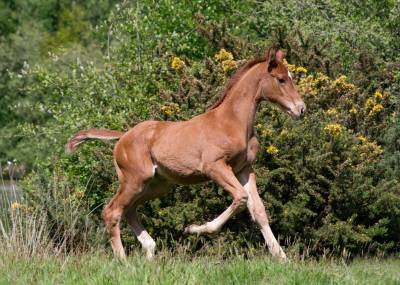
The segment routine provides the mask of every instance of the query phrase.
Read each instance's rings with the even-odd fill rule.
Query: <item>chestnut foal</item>
[[[141,122],[127,132],[121,132],[104,129],[91,129],[80,131],[68,141],[67,150],[74,151],[79,144],[89,139],[119,139],[114,150],[114,162],[120,185],[118,191],[103,211],[103,218],[107,229],[111,237],[111,244],[115,255],[123,259],[125,255],[120,236],[120,221],[122,216],[126,217],[146,253],[148,258],[152,258],[155,251],[155,242],[140,222],[136,210],[139,205],[150,199],[159,197],[168,191],[173,184],[193,184],[213,180],[232,196],[233,201],[229,207],[215,219],[202,225],[190,225],[184,230],[188,234],[211,234],[219,231],[224,224],[235,214],[247,207],[253,220],[258,224],[269,250],[274,257],[286,260],[286,256],[273,234],[271,230],[263,203],[257,191],[255,174],[251,165],[255,159],[259,146],[253,127],[257,106],[261,100],[270,100],[294,118],[301,118],[305,111],[305,105],[293,83],[289,72],[283,63],[284,54],[280,49],[270,48],[265,57],[251,61],[240,68],[228,83],[222,96],[208,111],[187,121],[172,122],[152,121]]]

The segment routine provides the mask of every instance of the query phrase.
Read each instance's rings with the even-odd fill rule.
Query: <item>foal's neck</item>
[[[225,117],[225,121],[228,117],[230,121],[229,123],[235,125],[245,137],[247,142],[254,134],[253,128],[257,107],[261,97],[260,95],[259,84],[262,74],[258,70],[258,63],[245,74],[243,76],[235,85],[218,108],[221,115]]]

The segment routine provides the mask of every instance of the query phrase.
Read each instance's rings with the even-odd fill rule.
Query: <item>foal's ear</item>
[[[268,61],[268,71],[271,72],[272,70],[273,69],[278,66],[279,62],[282,62],[285,56],[285,52],[282,50],[278,48],[272,48],[268,51],[267,55]]]
[[[277,61],[280,62],[282,62],[285,56],[285,52],[283,50],[279,49],[276,52],[275,56]]]

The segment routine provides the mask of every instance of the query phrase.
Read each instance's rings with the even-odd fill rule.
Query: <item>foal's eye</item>
[[[285,80],[281,78],[278,78],[279,83],[285,83]]]

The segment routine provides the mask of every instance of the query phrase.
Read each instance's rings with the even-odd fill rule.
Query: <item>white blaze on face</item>
[[[288,76],[291,80],[292,78],[292,73],[291,75],[290,71],[288,71]]]

